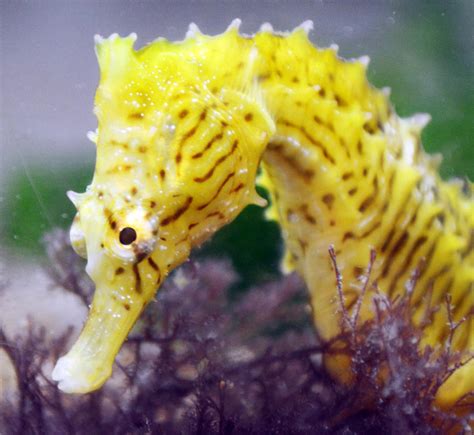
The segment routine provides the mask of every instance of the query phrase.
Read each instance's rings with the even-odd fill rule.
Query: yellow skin
[[[350,313],[362,288],[362,277],[372,248],[378,253],[371,276],[381,290],[392,298],[405,292],[405,283],[422,258],[425,262],[412,298],[415,322],[419,323],[428,303],[428,289],[432,286],[431,304],[441,304],[423,335],[423,344],[440,348],[448,337],[447,314],[443,301],[447,292],[451,294],[455,322],[467,315],[473,306],[474,258],[474,206],[471,183],[463,193],[459,182],[442,182],[436,170],[438,159],[423,153],[419,133],[428,120],[427,114],[403,120],[394,113],[386,93],[370,86],[366,78],[367,60],[342,61],[333,49],[318,49],[306,37],[311,24],[306,23],[287,34],[275,34],[267,24],[253,37],[240,36],[237,19],[224,34],[213,37],[202,35],[193,24],[183,42],[156,41],[136,52],[133,47],[136,36],[97,38],[96,49],[102,75],[94,108],[98,119],[96,168],[92,183],[84,194],[69,194],[78,211],[70,233],[75,251],[87,258],[87,270],[97,287],[87,323],[72,350],[58,361],[52,376],[66,392],[83,393],[98,389],[110,376],[115,356],[138,317],[170,271],[187,259],[192,248],[210,238],[219,228],[233,220],[249,203],[265,205],[255,192],[256,171],[261,162],[262,174],[258,182],[269,190],[272,204],[267,215],[280,223],[286,244],[285,271],[296,270],[305,278],[311,297],[316,328],[323,339],[329,340],[341,332],[341,312],[327,247],[335,245],[338,265],[344,277],[345,304]],[[437,403],[447,407],[474,388],[473,361],[458,370],[438,391]],[[453,348],[468,355],[474,348],[470,317],[454,334]],[[349,380],[348,362],[329,357],[327,367],[341,381]],[[362,305],[360,321],[373,318],[373,308],[368,296]]]

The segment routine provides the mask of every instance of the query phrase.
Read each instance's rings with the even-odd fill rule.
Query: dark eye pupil
[[[132,228],[130,227],[126,227],[121,230],[119,236],[120,243],[124,245],[129,245],[135,241],[137,237],[136,231]]]

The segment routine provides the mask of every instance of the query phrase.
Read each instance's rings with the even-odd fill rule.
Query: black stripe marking
[[[234,193],[238,192],[240,190],[244,187],[244,183],[240,183],[234,188],[233,188],[231,192]]]
[[[409,238],[409,233],[405,230],[394,245],[391,250],[385,258],[385,263],[384,268],[380,276],[382,279],[387,277],[388,273],[389,275],[390,268],[393,264],[395,258],[400,252],[403,248]]]
[[[472,229],[471,228],[469,241],[466,246],[465,249],[460,252],[461,258],[462,259],[466,258],[474,249],[474,229]]]
[[[135,291],[140,294],[142,293],[141,282],[141,278],[139,270],[138,264],[134,263],[132,268],[135,276]]]
[[[308,206],[307,204],[303,204],[300,208],[300,209],[303,214],[304,218],[308,223],[312,225],[316,225],[316,219],[308,210]]]
[[[378,182],[377,178],[374,178],[373,183],[374,190],[373,190],[372,194],[362,201],[361,205],[359,207],[359,211],[363,213],[373,202],[376,198],[378,194]]]
[[[439,278],[448,272],[452,269],[454,265],[452,264],[448,264],[443,267],[434,274],[429,277],[428,281],[425,285],[423,291],[424,294],[430,286],[434,285]],[[441,298],[445,296],[446,292],[442,292],[438,294],[436,299],[432,300],[432,303],[435,305],[441,302]]]
[[[197,210],[201,211],[214,201],[214,199],[218,196],[220,192],[228,181],[235,175],[235,172],[231,172],[231,173],[227,175],[227,176],[216,191],[213,196],[208,202],[197,207]]]
[[[199,152],[192,155],[191,158],[193,159],[197,159],[202,157],[206,151],[210,149],[215,142],[223,138],[223,133],[221,132],[214,136],[207,144],[203,150]]]
[[[328,210],[331,210],[334,203],[335,199],[334,195],[332,193],[328,193],[328,194],[323,195],[322,199],[323,203],[327,206]]]
[[[206,214],[206,218],[211,218],[217,216],[219,216],[220,219],[223,219],[225,217],[221,212],[217,211],[213,212],[212,212],[207,215]]]
[[[390,297],[394,290],[399,279],[402,276],[409,266],[416,252],[422,244],[423,244],[429,239],[425,236],[420,236],[415,242],[404,262],[403,266],[399,270],[395,276],[390,286],[388,294]],[[436,218],[437,214],[435,214],[425,224],[422,232],[427,233],[431,227]],[[421,202],[417,206],[417,207],[408,225],[412,225],[416,220],[419,208],[420,208]],[[422,274],[421,273],[418,279],[420,279]],[[425,268],[421,270],[424,272]]]
[[[415,255],[418,250],[428,239],[426,236],[420,236],[415,242],[406,256],[403,264],[395,275],[388,292],[388,296],[391,296],[396,286],[398,281],[405,271],[409,270],[409,267],[414,259]]]
[[[156,271],[159,271],[160,270],[158,265],[156,264],[152,258],[153,257],[149,257],[148,260],[148,262],[152,268]]]
[[[300,163],[296,158],[286,155],[284,152],[285,145],[280,142],[272,142],[267,145],[267,150],[276,153],[295,173],[303,177],[305,183],[309,183],[313,178],[315,174],[314,170],[308,169],[303,168]]]
[[[342,174],[342,180],[346,181],[347,180],[354,176],[354,173],[352,172],[344,172],[346,173]]]
[[[167,217],[161,221],[160,226],[166,226],[171,223],[177,220],[190,206],[193,200],[193,198],[189,196],[186,200],[186,202],[173,214]]]
[[[238,145],[238,140],[236,139],[233,144],[231,150],[226,154],[217,159],[213,166],[206,174],[201,177],[196,177],[195,176],[194,181],[200,183],[204,182],[211,178],[217,167],[221,164],[230,156],[234,153]]]
[[[201,121],[197,121],[199,122],[186,133],[181,137],[181,140],[178,147],[178,151],[175,157],[175,160],[178,165],[182,161],[182,156],[181,152],[184,145],[186,141],[192,137],[196,132],[197,131]]]
[[[468,297],[472,297],[472,293],[474,288],[472,282],[468,282],[467,286],[466,287],[462,292],[462,296],[460,300],[456,302],[456,306],[454,308],[452,313],[454,318],[458,318],[459,310],[462,308],[466,298]],[[445,288],[444,293],[442,294],[447,294],[446,293],[451,285],[452,285],[452,281],[448,283],[449,287]],[[471,309],[472,311],[472,306]]]
[[[350,311],[358,300],[360,296],[358,295],[353,295],[352,297],[347,295],[346,294],[346,299],[345,306],[347,311]]]
[[[386,251],[392,239],[396,232],[397,228],[397,224],[400,218],[406,210],[407,205],[409,202],[411,198],[411,191],[409,191],[407,196],[404,202],[400,208],[399,209],[396,215],[393,223],[392,228],[389,233],[382,246],[381,251],[383,253]]]
[[[295,129],[301,132],[303,135],[309,142],[320,150],[325,158],[333,165],[336,163],[334,158],[328,151],[323,144],[312,137],[306,130],[303,126],[299,126],[292,123],[286,120],[281,120],[279,123],[291,128]]]
[[[379,220],[371,227],[361,234],[356,236],[358,239],[362,239],[367,237],[368,236],[374,231],[381,226],[382,221],[380,220]]]

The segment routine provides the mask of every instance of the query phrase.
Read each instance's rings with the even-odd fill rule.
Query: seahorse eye
[[[135,241],[137,237],[136,231],[133,228],[129,227],[125,227],[120,231],[119,238],[121,244],[125,245],[129,245]]]

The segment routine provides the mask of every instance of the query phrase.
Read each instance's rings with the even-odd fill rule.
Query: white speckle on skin
[[[260,27],[259,31],[264,32],[272,33],[274,29],[273,30],[273,26],[270,23],[266,22],[260,26]]]
[[[294,31],[296,31],[300,29],[304,31],[307,35],[314,29],[314,24],[312,20],[306,20],[298,26],[296,27]]]
[[[366,55],[363,56],[359,57],[359,58],[355,60],[360,63],[366,68],[369,66],[370,62],[370,57]]]
[[[425,113],[418,113],[409,118],[409,120],[412,126],[416,127],[416,129],[420,130],[424,128],[431,120],[431,116],[429,114]]]
[[[188,30],[186,33],[185,39],[195,38],[198,36],[202,34],[199,28],[196,24],[192,22],[192,23],[189,24]]]
[[[105,40],[101,35],[97,34],[95,36],[94,34],[94,39],[95,45],[101,45],[104,41]]]
[[[233,20],[232,21],[228,27],[227,26],[226,32],[232,31],[235,30],[238,32],[240,29],[241,23],[242,23],[241,19],[237,18]]]
[[[75,206],[77,208],[79,208],[82,202],[84,195],[73,191],[69,191],[68,190],[67,195],[70,200]]]
[[[87,132],[87,138],[92,142],[95,144],[97,144],[98,134],[98,129],[94,130],[96,131],[91,131]]]

